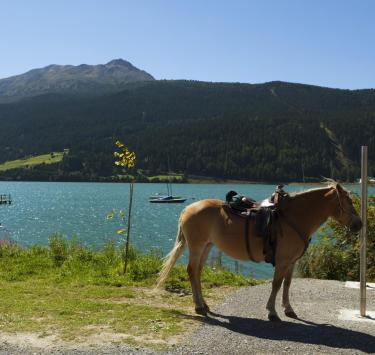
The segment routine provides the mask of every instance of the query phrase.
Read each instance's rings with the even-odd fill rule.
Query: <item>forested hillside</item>
[[[116,174],[113,164],[114,141],[119,139],[137,153],[137,167],[152,175],[162,172],[169,170],[189,174],[258,181],[302,181],[304,176],[307,181],[318,180],[323,176],[351,181],[360,176],[360,145],[369,145],[370,174],[375,175],[375,90],[350,91],[279,82],[254,85],[197,82],[191,81],[150,81],[130,86],[122,92],[94,97],[59,95],[46,95],[0,105],[0,162],[35,154],[41,154],[70,148],[70,152],[59,165],[4,172],[0,178],[96,180]]]

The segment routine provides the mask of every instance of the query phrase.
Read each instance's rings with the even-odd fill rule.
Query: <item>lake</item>
[[[113,208],[118,212],[121,208],[127,211],[129,184],[101,183],[30,182],[0,182],[0,194],[12,194],[12,205],[0,205],[0,223],[8,229],[0,235],[0,239],[9,236],[18,243],[25,246],[37,243],[46,244],[51,234],[60,233],[70,238],[76,236],[83,243],[88,246],[99,247],[109,239],[120,240],[121,236],[117,235],[116,230],[121,227],[119,219],[107,220],[106,216]],[[179,215],[185,206],[197,200],[208,198],[215,198],[224,199],[227,191],[233,190],[256,199],[261,199],[270,195],[275,189],[275,185],[249,184],[173,184],[173,193],[188,198],[184,204],[152,204],[148,202],[148,197],[156,193],[166,193],[166,184],[145,184],[137,183],[135,187],[135,191],[132,218],[131,242],[140,250],[147,251],[159,249],[164,255],[170,250],[174,243]],[[273,271],[272,266],[262,263],[247,262],[243,264],[245,274],[250,272],[258,278],[267,278],[271,276]],[[286,191],[300,191],[312,186],[293,185],[285,187]],[[234,264],[233,259],[224,258],[224,264],[233,270]],[[359,185],[351,185],[349,189],[359,193]],[[375,188],[371,187],[368,194],[375,194]],[[186,254],[181,260],[186,263]]]

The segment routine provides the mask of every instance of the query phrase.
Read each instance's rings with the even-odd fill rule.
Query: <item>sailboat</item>
[[[182,203],[186,201],[186,198],[182,198],[181,196],[173,196],[172,189],[172,185],[169,181],[167,184],[167,194],[165,195],[161,194],[157,194],[149,197],[149,202],[152,203]]]
[[[159,194],[152,196],[149,197],[149,202],[152,203],[182,203],[186,201],[186,198],[182,198],[181,196],[173,196],[172,189],[172,185],[170,181],[168,181],[167,184],[167,195],[159,195]],[[168,176],[169,175],[170,177],[170,165],[169,152],[167,152]]]

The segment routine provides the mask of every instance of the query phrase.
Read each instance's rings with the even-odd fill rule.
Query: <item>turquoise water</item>
[[[118,211],[123,208],[127,211],[129,184],[93,183],[12,182],[0,182],[0,194],[12,194],[13,203],[9,205],[0,205],[0,222],[9,232],[1,232],[0,239],[9,234],[13,240],[22,245],[30,245],[36,243],[47,244],[49,236],[55,233],[61,233],[69,237],[77,236],[84,244],[91,246],[99,246],[109,239],[119,240],[116,230],[120,227],[119,220],[107,220],[106,216],[113,208]],[[178,218],[183,208],[190,203],[200,199],[209,198],[218,198],[223,199],[227,191],[233,190],[256,199],[261,199],[271,194],[274,190],[274,185],[247,184],[236,185],[230,184],[177,184],[173,186],[174,194],[188,198],[184,204],[152,204],[148,203],[148,197],[156,193],[166,193],[166,186],[162,184],[135,184],[135,191],[132,218],[132,227],[131,238],[136,247],[143,251],[149,251],[153,249],[160,249],[164,255],[170,250],[174,243]],[[252,273],[259,278],[271,277],[273,270],[272,266],[262,263],[258,264],[248,262],[243,264],[245,273]],[[300,191],[309,186],[287,186],[286,191]],[[224,262],[229,267],[234,268],[234,260],[225,257]],[[359,186],[350,186],[351,190],[359,192]],[[369,193],[375,193],[375,189],[371,188]],[[186,256],[181,261],[186,261]]]

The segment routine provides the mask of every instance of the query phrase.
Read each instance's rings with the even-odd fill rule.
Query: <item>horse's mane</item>
[[[344,190],[345,190],[340,184],[340,183],[332,179],[328,178],[325,178],[321,181],[327,185],[323,187],[313,188],[297,192],[294,192],[290,193],[290,196],[293,197],[301,195],[314,191],[318,191],[329,188],[333,188],[337,190],[338,185]]]

